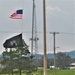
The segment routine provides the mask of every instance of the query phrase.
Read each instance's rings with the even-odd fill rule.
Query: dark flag
[[[22,35],[23,34],[18,34],[20,35],[17,35],[9,39],[7,39],[3,45],[5,48],[15,48],[16,47],[23,46]]]

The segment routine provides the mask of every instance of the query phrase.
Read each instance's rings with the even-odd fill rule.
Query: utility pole
[[[43,35],[44,39],[44,60],[43,58],[44,62],[44,75],[47,75],[47,62],[46,49],[46,11],[45,0],[43,0],[43,27],[44,37]]]
[[[54,40],[54,75],[56,75],[56,51],[55,48],[56,50],[55,39],[55,35],[60,33],[58,32],[51,32],[49,33],[53,34]]]

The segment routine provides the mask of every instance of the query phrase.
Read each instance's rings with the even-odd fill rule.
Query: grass
[[[55,73],[58,75],[75,75],[75,70],[60,70]]]
[[[75,70],[57,70],[56,73],[56,75],[75,75]],[[47,73],[49,75],[54,75],[54,70],[48,70]],[[39,70],[35,73],[37,73],[37,75],[43,75],[43,70]]]
[[[56,75],[75,75],[75,70],[58,70],[56,71]],[[35,74],[37,75],[43,75],[43,70],[41,69],[36,72]],[[47,75],[54,75],[54,70],[49,70],[47,71]],[[9,75],[9,74],[0,74],[0,75]],[[19,75],[19,74],[14,74],[14,75]],[[26,74],[22,74],[22,75],[26,75]],[[10,75],[11,75],[11,74]]]

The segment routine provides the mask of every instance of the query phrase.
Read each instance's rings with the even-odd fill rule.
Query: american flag
[[[10,18],[15,19],[22,19],[23,10],[21,8],[20,10],[16,10],[16,12],[14,12],[11,16],[10,14]]]

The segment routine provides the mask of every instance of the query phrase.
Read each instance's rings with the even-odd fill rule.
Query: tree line
[[[56,68],[63,69],[69,69],[70,64],[73,62],[75,62],[75,59],[71,58],[70,56],[65,54],[65,53],[60,52],[56,54],[56,59],[55,57],[56,65],[55,63],[56,67]],[[47,68],[50,68],[50,66],[54,66],[54,58],[49,59],[48,57],[47,59]],[[39,58],[38,61],[38,65],[39,67],[43,67],[43,55],[40,60]]]
[[[24,42],[24,46],[23,47],[19,47],[7,49],[1,54],[3,54],[3,58],[1,62],[0,63],[5,66],[4,67],[3,70],[2,68],[0,72],[3,73],[9,73],[9,75],[10,75],[10,73],[13,75],[15,73],[20,73],[18,74],[22,75],[22,73],[26,73],[27,75],[32,73],[33,72],[37,71],[38,67],[43,67],[43,57],[42,55],[41,59],[36,59],[34,55],[31,55],[30,51],[29,53],[29,48],[27,44]],[[56,63],[56,67],[60,69],[68,69],[69,65],[73,62],[75,61],[75,59],[72,59],[70,56],[60,52],[56,54],[56,58],[55,59]],[[54,65],[54,59],[53,58],[51,59],[47,58],[47,68],[51,68],[49,67]]]

